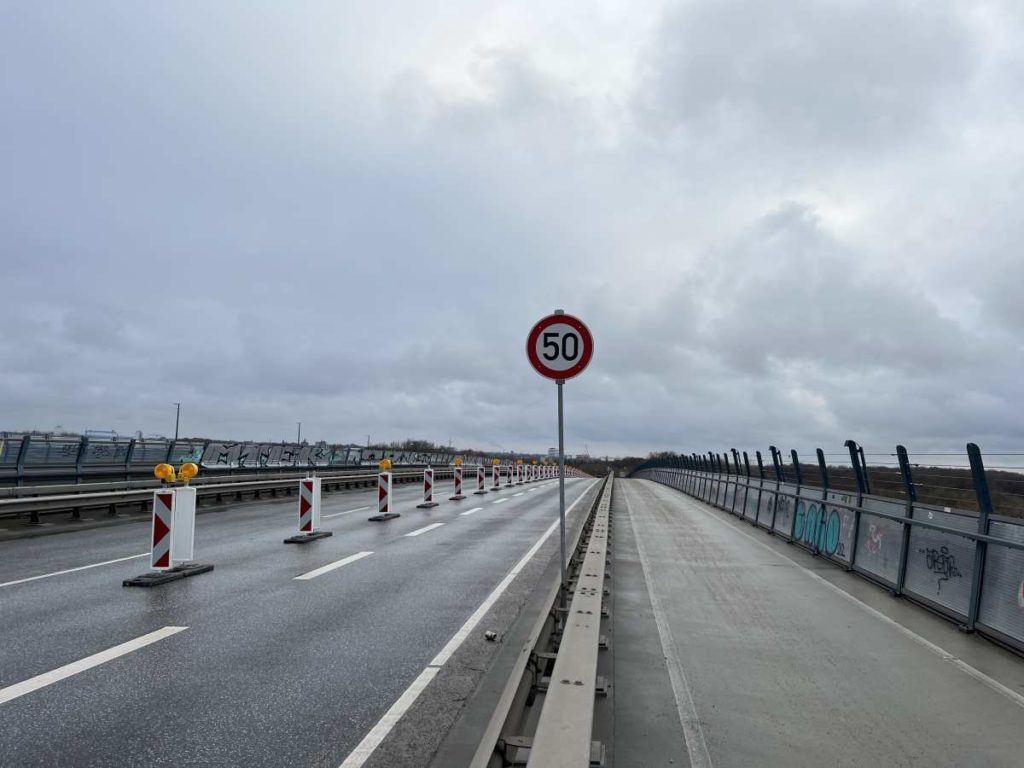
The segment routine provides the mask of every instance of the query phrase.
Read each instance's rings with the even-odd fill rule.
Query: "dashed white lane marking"
[[[120,657],[183,631],[189,627],[168,626],[163,628],[45,673],[16,684],[0,689],[0,705],[72,676]]]
[[[482,510],[482,507],[477,507],[460,513],[460,516],[467,516],[475,513]]]
[[[627,495],[623,494],[627,514],[629,518],[664,655],[679,719],[681,724],[690,764],[694,768],[712,768],[712,763],[689,683],[681,663],[677,646],[650,579],[650,567],[645,545],[640,537]]]
[[[826,579],[742,530],[731,525],[725,520],[721,519],[702,504],[697,507],[713,519],[726,526],[795,567],[809,577],[860,608],[870,615],[895,629],[902,634],[938,656],[966,674],[1002,695],[1015,704],[1024,708],[1024,696],[987,675],[948,651],[935,644]]]
[[[448,642],[348,756],[339,768],[360,768],[414,703],[418,697],[447,661],[497,601],[519,573],[527,564],[560,524],[556,520],[548,528]],[[566,510],[567,516],[587,494],[591,483]]]
[[[371,551],[363,551],[313,570],[294,578],[294,580],[310,580],[324,574],[346,565],[360,560],[373,554]]]
[[[364,506],[358,508],[341,512],[322,515],[322,518],[330,518],[349,514],[357,512],[371,509],[371,506]]]
[[[524,492],[519,492],[514,494],[513,493],[513,497],[517,497],[525,495],[524,494]]]
[[[499,499],[492,502],[494,504],[499,504],[505,502],[509,500],[508,498],[501,498],[503,499]]]
[[[534,487],[527,490],[531,492],[539,489],[536,487]]]
[[[405,534],[406,537],[415,537],[440,527],[444,525],[444,523],[437,522],[426,526],[409,533]]]
[[[73,568],[58,571],[1,583],[0,588],[65,574],[131,560],[149,556],[149,552],[137,555],[129,556]]]

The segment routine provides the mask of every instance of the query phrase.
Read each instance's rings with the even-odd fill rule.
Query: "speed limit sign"
[[[527,339],[527,355],[535,370],[546,378],[563,381],[574,377],[583,371],[589,363],[593,352],[593,337],[585,324],[576,317],[556,311],[535,324]]]
[[[560,573],[561,579],[560,604],[563,611],[567,606],[568,585],[566,571],[565,480],[565,454],[564,431],[563,390],[565,381],[581,373],[588,365],[593,353],[593,338],[587,326],[577,318],[566,314],[561,310],[555,310],[553,314],[542,319],[534,325],[528,336],[526,347],[527,355],[534,369],[543,376],[556,382],[557,388],[559,483]]]

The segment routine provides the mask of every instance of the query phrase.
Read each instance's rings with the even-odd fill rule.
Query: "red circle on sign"
[[[589,363],[593,353],[594,344],[592,335],[586,325],[576,317],[565,314],[552,314],[538,321],[529,333],[526,345],[528,359],[538,373],[547,378],[559,381],[575,377],[585,369]],[[561,362],[572,362],[568,367],[553,367],[545,362],[544,355],[538,352],[537,343],[547,329],[560,325],[568,326],[578,334],[577,341],[579,346],[576,358],[568,359],[561,355]],[[547,342],[557,348],[554,359],[546,357],[554,363],[559,362],[559,352],[565,352],[565,344],[559,345],[551,340]]]

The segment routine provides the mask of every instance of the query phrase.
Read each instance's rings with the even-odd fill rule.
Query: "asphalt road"
[[[663,765],[730,766],[1024,766],[1024,660],[981,639],[960,633],[952,625],[907,602],[893,599],[884,590],[679,492],[647,480],[617,480],[613,507],[617,536],[616,699],[615,765]],[[646,659],[644,670],[631,675],[618,659]],[[620,616],[633,603],[629,633],[620,630]]]
[[[323,526],[335,536],[306,545],[284,545],[281,540],[295,531],[296,498],[246,503],[197,517],[196,560],[215,564],[216,571],[153,589],[123,588],[120,581],[148,570],[147,557],[119,560],[147,552],[149,525],[133,524],[0,543],[0,763],[4,766],[338,766],[524,554],[557,519],[558,483],[548,480],[450,503],[450,483],[439,482],[434,510],[414,509],[422,494],[419,485],[394,487],[395,508],[403,517],[384,523],[367,522],[377,489],[324,495]],[[90,668],[5,701],[18,684],[166,628],[166,636]],[[591,481],[567,480],[567,505],[592,485]],[[295,578],[361,553],[373,553],[305,580]],[[111,561],[115,562],[51,576],[45,574]]]

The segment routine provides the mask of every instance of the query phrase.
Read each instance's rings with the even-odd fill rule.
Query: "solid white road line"
[[[189,627],[168,626],[132,640],[16,684],[0,689],[0,704],[4,703],[120,657],[183,631]]]
[[[372,509],[370,506],[365,506],[354,509],[336,513],[321,515],[322,518],[330,518],[350,514],[356,512]]]
[[[435,529],[444,525],[444,523],[437,522],[426,526],[409,533],[405,534],[406,537],[415,537]]]
[[[399,698],[348,756],[339,768],[360,768],[391,731],[395,725],[413,704],[429,683],[496,602],[515,578],[560,524],[555,520],[490,594]],[[585,496],[590,486],[565,510],[567,516]]]
[[[460,512],[460,516],[467,516],[475,513],[476,512],[480,511],[484,508],[480,507],[478,507],[466,511],[461,513]]]
[[[492,504],[499,504],[507,501],[509,500],[506,496],[506,498],[499,499],[492,502]]]
[[[11,581],[0,583],[0,587],[6,587],[51,577],[107,565],[131,560],[149,556],[149,552],[137,555],[129,556],[73,568]]]
[[[816,573],[810,570],[751,535],[721,519],[701,503],[699,507],[707,515],[794,566],[810,578],[824,586],[933,653],[976,680],[1002,695],[1015,704],[1024,708],[1024,696],[987,675],[948,651],[930,641]]]
[[[373,552],[367,551],[363,551],[321,567],[296,577],[292,580],[310,580],[324,574],[346,565],[360,560],[373,554]]]
[[[689,683],[681,663],[677,645],[652,584],[650,574],[650,566],[646,548],[641,538],[626,494],[622,494],[636,544],[643,574],[663,651],[679,719],[683,733],[690,764],[694,768],[712,768],[712,763]]]

